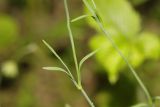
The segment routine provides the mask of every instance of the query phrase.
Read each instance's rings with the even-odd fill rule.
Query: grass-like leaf
[[[73,78],[73,77],[71,72],[65,63],[56,52],[45,40],[42,40],[43,42],[49,49],[59,60],[62,64],[67,70],[71,77]]]
[[[67,71],[62,68],[58,67],[43,67],[44,70],[55,71],[60,71],[65,73],[70,76],[70,75]]]
[[[94,55],[98,52],[100,48],[99,48],[94,51],[88,54],[83,58],[82,59],[79,64],[79,72],[84,62],[88,59]]]
[[[80,16],[72,20],[71,21],[71,22],[75,22],[85,18],[90,16],[88,15],[84,15]]]
[[[148,105],[144,103],[140,103],[132,106],[130,107],[148,107]]]
[[[68,68],[67,66],[64,62],[56,52],[45,40],[42,40],[43,42],[49,49],[59,60],[68,70]]]

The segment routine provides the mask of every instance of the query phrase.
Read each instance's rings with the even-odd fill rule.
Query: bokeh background
[[[84,98],[67,77],[67,76],[62,73],[43,70],[42,67],[47,66],[62,66],[53,54],[45,46],[42,41],[43,38],[45,40],[51,45],[67,64],[71,68],[74,74],[75,70],[68,33],[66,26],[66,20],[63,2],[63,0],[0,0],[0,107],[65,107],[65,104],[69,104],[72,107],[89,107]],[[150,92],[152,96],[156,96],[160,95],[160,13],[160,0],[95,0],[106,29],[124,54],[133,66]],[[82,58],[88,53],[103,45],[105,48],[98,53],[84,64],[82,71],[82,81],[84,88],[97,107],[128,107],[137,103],[146,101],[144,93],[139,86],[126,65],[113,48],[107,39],[100,32],[93,19],[91,18],[86,18],[72,24],[72,28],[74,35],[78,60]],[[74,18],[83,14],[90,14],[85,8],[81,0],[68,0],[71,18]],[[159,107],[160,103],[158,102],[155,104]]]

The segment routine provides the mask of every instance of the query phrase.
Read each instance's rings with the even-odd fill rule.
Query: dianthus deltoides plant
[[[67,3],[67,0],[64,0],[65,11],[66,13],[67,22],[67,26],[69,34],[72,50],[74,62],[75,63],[76,73],[76,75],[78,76],[74,77],[70,69],[61,58],[55,51],[47,42],[43,40],[44,44],[48,47],[50,51],[54,54],[64,67],[65,68],[55,67],[43,67],[43,69],[47,70],[60,71],[65,73],[70,79],[76,87],[84,96],[86,100],[91,107],[95,107],[94,103],[91,100],[86,93],[81,83],[81,68],[85,61],[92,56],[98,52],[98,50],[103,49],[101,48],[100,48],[90,53],[83,58],[82,58],[80,62],[78,62],[75,47],[73,36],[71,28],[71,23],[72,23],[81,19],[88,17],[93,18],[94,20],[97,24],[106,38],[109,39],[109,40],[113,47],[123,59],[129,68],[131,72],[135,78],[142,89],[145,95],[146,95],[146,99],[147,99],[146,103],[140,103],[133,106],[131,107],[155,107],[155,104],[156,100],[160,100],[160,98],[159,96],[155,97],[152,97],[147,89],[135,71],[132,66],[127,59],[123,54],[115,43],[110,35],[105,29],[102,22],[101,17],[100,17],[96,8],[97,8],[95,3],[94,0],[82,0],[84,4],[91,14],[92,15],[83,15],[76,18],[72,20],[70,18],[69,11]]]

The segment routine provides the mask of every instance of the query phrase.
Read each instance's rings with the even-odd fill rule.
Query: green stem
[[[69,12],[67,4],[67,0],[64,0],[65,9],[66,13],[67,21],[67,26],[69,33],[71,43],[73,54],[75,64],[77,73],[78,83],[77,85],[77,82],[73,79],[72,81],[77,88],[81,91],[87,101],[90,105],[92,107],[96,107],[94,105],[84,90],[81,85],[81,79],[80,70],[78,64],[76,53],[75,48],[73,37],[72,30],[71,31],[70,21]]]
[[[98,24],[103,32],[107,37],[110,41],[112,45],[118,53],[123,59],[131,71],[134,76],[141,87],[145,94],[148,100],[150,106],[151,104],[151,107],[153,103],[152,102],[152,98],[147,89],[140,78],[137,74],[135,70],[134,70],[132,66],[127,59],[120,50],[115,43],[111,37],[110,37],[108,32],[104,29],[103,25],[99,22]],[[99,21],[97,17],[96,19],[98,21]]]
[[[94,0],[91,0],[92,3],[95,9],[97,8],[95,3]]]
[[[104,34],[108,38],[112,45],[118,53],[123,59],[128,66],[134,76],[144,92],[148,100],[149,105],[152,107],[153,104],[151,95],[149,93],[147,89],[140,78],[135,71],[127,59],[120,50],[113,40],[110,35],[105,29],[102,23],[94,10],[86,0],[83,0],[84,3],[89,10],[92,14],[95,19],[95,20],[100,28]]]
[[[69,35],[71,43],[73,55],[75,65],[77,74],[78,81],[77,79],[79,87],[80,89],[81,87],[81,77],[78,67],[79,69],[78,64],[77,57],[76,53],[75,48],[73,37],[73,36],[70,23],[70,19],[68,7],[67,2],[67,0],[64,0],[65,9],[66,13],[67,21],[67,26],[69,33]]]
[[[81,91],[83,95],[88,102],[91,107],[95,107],[93,103],[90,99],[82,87],[81,90]]]

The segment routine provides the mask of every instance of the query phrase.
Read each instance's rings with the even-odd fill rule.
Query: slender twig
[[[87,100],[91,107],[95,107],[93,103],[90,99],[82,87],[81,91],[85,98]]]
[[[97,8],[95,3],[94,0],[91,0],[91,1],[93,5],[95,10]]]
[[[67,2],[67,0],[64,0],[65,9],[66,13],[67,21],[67,26],[68,30],[71,43],[73,55],[75,65],[77,74],[78,81],[77,79],[78,83],[80,89],[81,87],[81,77],[78,67],[79,69],[78,64],[77,57],[76,53],[75,48],[73,37],[73,36],[70,24],[70,19],[68,7]]]
[[[70,19],[68,7],[67,2],[67,0],[64,0],[65,9],[66,13],[67,21],[67,26],[69,33],[71,43],[72,47],[73,55],[76,68],[77,76],[78,80],[77,82],[73,80],[73,82],[82,93],[85,98],[91,107],[96,107],[94,105],[84,90],[81,85],[81,76],[79,67],[76,54],[75,47],[74,43],[73,36],[70,23],[71,22]],[[77,83],[78,82],[78,85]]]
[[[102,23],[100,19],[99,18],[101,17],[96,14],[98,12],[96,11],[92,8],[88,2],[89,1],[83,0],[84,3],[89,10],[93,16],[99,27],[101,29],[105,36],[107,36],[107,37],[112,45],[118,53],[123,59],[129,68],[139,84],[144,92],[148,100],[149,105],[152,107],[153,104],[152,99],[152,98],[149,92],[145,86],[140,78],[135,71],[132,66],[127,59],[120,50],[116,44],[113,40],[110,35],[105,29],[105,28]]]

